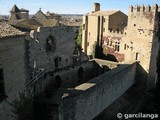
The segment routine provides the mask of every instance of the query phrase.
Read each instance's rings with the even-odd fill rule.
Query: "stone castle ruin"
[[[0,22],[0,104],[0,120],[13,120],[13,115],[16,117],[27,116],[33,119],[44,120],[89,120],[96,119],[97,116],[105,110],[109,111],[108,119],[110,119],[118,113],[115,112],[119,111],[126,114],[126,111],[133,112],[139,108],[139,104],[141,104],[146,88],[150,88],[155,87],[155,75],[159,76],[157,64],[159,49],[159,9],[158,5],[151,6],[130,6],[128,16],[120,11],[100,11],[100,3],[95,3],[93,12],[84,15],[82,41],[82,49],[77,45],[76,40],[78,31],[78,27],[68,26],[40,27],[27,33],[24,33],[4,22]],[[30,114],[22,112],[15,115],[13,113],[13,108],[7,103],[14,103],[14,101],[18,99],[17,104],[21,104],[21,96],[25,90],[30,90],[33,96],[33,101],[29,102],[34,105],[29,108]],[[129,107],[134,105],[135,109],[132,111]],[[13,9],[17,11],[16,5]],[[20,14],[18,13],[13,15],[16,16]],[[112,60],[111,62],[104,59]],[[21,106],[20,111],[24,108]]]

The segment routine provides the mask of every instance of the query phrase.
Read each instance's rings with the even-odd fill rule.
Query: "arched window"
[[[46,43],[45,46],[46,52],[51,52],[49,51],[55,52],[56,48],[56,45],[54,37],[51,35],[46,39]]]

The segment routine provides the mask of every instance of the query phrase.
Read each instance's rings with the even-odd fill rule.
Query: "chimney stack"
[[[100,4],[98,3],[94,3],[94,12],[96,12],[100,10]]]

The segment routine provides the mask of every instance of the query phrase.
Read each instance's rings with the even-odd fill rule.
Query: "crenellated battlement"
[[[155,12],[160,11],[160,7],[156,4],[151,7],[150,5],[145,6],[143,5],[140,6],[138,5],[132,6],[132,4],[129,8],[129,12]]]

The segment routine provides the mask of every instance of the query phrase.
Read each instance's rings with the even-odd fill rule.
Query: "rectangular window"
[[[112,41],[110,41],[110,46],[112,46]]]
[[[105,28],[103,28],[103,32],[105,32]]]
[[[83,30],[85,30],[85,24],[83,24]]]
[[[117,28],[117,33],[119,33],[119,28]]]
[[[125,43],[124,48],[125,51],[127,47],[127,46]]]
[[[139,61],[139,53],[136,53],[136,60]]]
[[[119,46],[115,45],[115,51],[117,51],[118,47]]]
[[[119,44],[117,47],[117,51],[119,52],[120,48]]]
[[[0,100],[4,98],[5,95],[4,82],[3,69],[0,69]]]
[[[87,46],[89,46],[89,42],[87,42]]]
[[[105,18],[104,17],[103,22],[105,22]]]
[[[109,41],[107,41],[107,47],[109,45]]]

